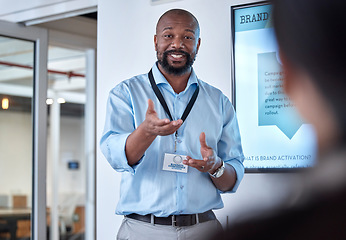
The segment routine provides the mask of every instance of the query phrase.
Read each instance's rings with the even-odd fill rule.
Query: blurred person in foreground
[[[294,203],[285,207],[230,226],[226,231],[212,238],[215,239],[346,239],[346,97],[346,77],[345,73],[346,65],[346,20],[344,12],[346,8],[346,1],[340,0],[275,0],[273,4],[273,20],[280,51],[280,55],[285,73],[284,86],[287,95],[292,99],[303,118],[314,126],[317,136],[319,156],[316,166],[308,171],[298,175],[300,183],[291,194],[296,198]]]

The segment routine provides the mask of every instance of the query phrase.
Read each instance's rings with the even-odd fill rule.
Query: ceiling
[[[32,42],[9,38],[0,36],[0,96],[1,100],[5,96],[10,97],[10,106],[9,110],[20,111],[31,111],[31,101],[33,89],[33,75],[34,77],[33,63],[34,53],[33,55],[34,45]],[[83,51],[53,46],[49,46],[48,53],[48,98],[53,92],[59,97],[60,94],[64,96],[75,95],[80,95],[80,100],[76,100],[70,101],[67,97],[65,106],[62,106],[62,112],[64,115],[79,116],[81,113],[79,107],[75,104],[82,105],[85,98],[85,89],[86,81],[84,76],[85,72],[86,57]]]
[[[5,96],[11,96],[16,99],[15,102],[20,103],[24,106],[22,110],[31,108],[30,102],[32,97],[33,88],[34,64],[34,43],[29,41],[0,36],[0,100]],[[75,114],[80,115],[81,111],[75,104],[84,104],[86,98],[85,93],[86,80],[85,76],[86,56],[84,51],[76,49],[49,45],[48,52],[48,97],[52,97],[53,93],[58,97],[61,95],[66,101],[65,108],[70,105],[70,114],[73,115]],[[82,15],[83,18],[97,20],[97,12]],[[62,26],[66,24],[66,20],[59,20],[65,23],[59,25]],[[69,108],[64,110],[69,116]],[[25,103],[25,99],[29,99],[29,103]],[[18,103],[14,105],[19,109]],[[60,23],[48,23],[56,25]]]
[[[60,19],[67,18],[96,11],[97,10],[98,0],[35,0],[31,1],[25,0],[1,0],[0,16],[0,20],[3,20],[11,22],[22,23],[27,26],[54,20]]]
[[[32,68],[33,67],[34,49],[34,43],[29,41],[21,40],[0,36],[0,83],[2,87],[0,93],[5,93],[5,87],[32,87],[33,81],[33,76],[34,72]],[[48,89],[52,91],[59,92],[65,91],[70,92],[84,93],[85,87],[85,71],[86,57],[84,52],[79,50],[64,48],[50,45],[48,51]],[[17,95],[28,95],[20,91],[19,90]]]

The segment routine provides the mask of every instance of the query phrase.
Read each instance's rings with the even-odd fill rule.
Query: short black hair
[[[343,141],[346,141],[346,76],[345,72],[346,68],[346,20],[345,15],[346,1],[342,0],[273,0],[273,21],[275,32],[280,49],[290,63],[304,70],[310,75],[316,86],[330,104],[341,128]]]
[[[197,19],[193,14],[186,10],[182,9],[172,9],[167,11],[163,14],[162,14],[158,21],[156,27],[156,31],[158,26],[160,22],[163,17],[171,14],[173,15],[188,16],[193,19],[194,23],[195,22],[197,33],[196,31],[196,36],[199,36],[200,32],[200,28],[199,23]]]

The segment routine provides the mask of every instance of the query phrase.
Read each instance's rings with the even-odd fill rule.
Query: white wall
[[[0,177],[1,181],[0,188],[0,195],[4,195],[9,197],[8,207],[12,205],[11,198],[13,194],[27,195],[27,206],[31,207],[32,181],[32,117],[30,113],[1,111],[0,116]],[[84,149],[84,119],[72,117],[61,117],[61,137],[59,171],[59,197],[62,201],[68,195],[75,200],[74,204],[83,204],[86,186],[85,167],[86,167]],[[47,185],[48,205],[50,205],[51,183],[51,160],[48,156],[47,163]],[[70,159],[77,159],[80,163],[80,168],[77,170],[68,170],[66,161]],[[48,155],[49,157],[50,136],[48,136]],[[65,202],[59,201],[63,204]]]
[[[160,15],[167,10],[173,8],[183,8],[192,12],[200,22],[202,43],[194,67],[199,78],[219,88],[229,97],[231,92],[230,71],[230,6],[247,2],[240,0],[233,1],[227,0],[186,0],[157,5],[151,5],[149,0],[145,1],[130,0],[124,1],[115,1],[99,0],[98,7],[98,66],[97,105],[97,141],[99,142],[102,133],[105,115],[105,108],[109,90],[121,81],[134,75],[148,72],[156,60],[153,41],[156,23]],[[258,210],[263,210],[278,204],[287,197],[286,193],[294,184],[294,174],[246,174],[237,194],[228,194],[223,196],[225,208],[215,212],[220,220],[225,226],[226,216],[230,216],[228,221],[233,222],[243,217],[248,217]],[[107,240],[113,239],[123,218],[114,214],[119,195],[119,186],[121,175],[113,170],[103,156],[98,146],[97,151],[97,239]]]
[[[0,194],[3,194],[9,197],[8,206],[12,206],[12,194],[27,195],[27,202],[28,206],[31,206],[32,183],[32,122],[31,115],[13,112],[0,111],[0,182]]]

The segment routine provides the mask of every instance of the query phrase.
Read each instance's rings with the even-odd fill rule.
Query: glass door
[[[0,114],[0,174],[1,178],[0,193],[0,239],[46,239],[46,197],[45,193],[46,185],[46,140],[47,118],[46,96],[47,82],[47,31],[33,27],[25,27],[6,22],[0,22],[0,99],[1,103]]]
[[[48,228],[50,240],[57,240],[61,239],[68,240],[76,239],[95,240],[95,234],[95,118],[96,46],[96,39],[74,34],[57,32],[49,29],[48,72],[47,102],[48,106],[48,125],[47,134],[48,138],[47,155],[47,207],[49,219]]]
[[[62,239],[66,240],[75,239],[85,239],[85,216],[87,180],[87,158],[86,154],[85,137],[90,128],[86,128],[85,108],[87,96],[86,93],[86,64],[87,56],[85,51],[71,48],[49,45],[48,56],[48,90],[47,94],[48,114],[47,179],[47,209],[49,213],[49,239],[53,240]]]

